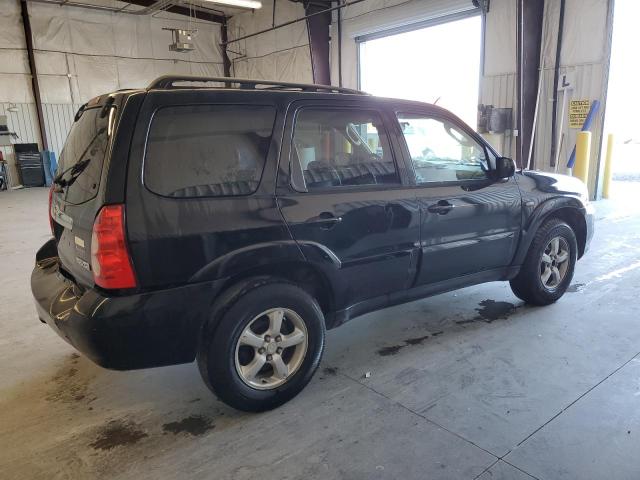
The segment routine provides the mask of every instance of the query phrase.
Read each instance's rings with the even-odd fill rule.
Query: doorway
[[[482,18],[476,12],[448,20],[442,19],[435,23],[399,33],[377,35],[359,39],[359,74],[360,88],[374,95],[414,100],[437,104],[455,113],[473,128],[477,128],[477,110],[479,90],[482,36]]]
[[[614,199],[637,198],[640,190],[640,124],[637,120],[637,113],[640,109],[640,91],[637,86],[637,79],[640,74],[640,59],[629,51],[630,47],[640,44],[640,31],[637,26],[637,20],[640,16],[640,3],[636,0],[616,0],[614,10],[612,46],[608,86],[605,125],[605,136],[602,149],[606,149],[606,134],[613,133],[615,139],[612,168],[612,182],[609,196]]]

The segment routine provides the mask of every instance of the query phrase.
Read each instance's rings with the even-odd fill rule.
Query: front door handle
[[[440,200],[435,204],[431,205],[426,209],[431,213],[436,213],[440,215],[444,215],[450,212],[455,206],[449,202],[445,200]]]
[[[336,217],[333,213],[329,212],[323,212],[318,215],[307,220],[307,223],[312,223],[319,224],[319,227],[323,229],[330,229],[338,223],[342,222],[342,217]]]

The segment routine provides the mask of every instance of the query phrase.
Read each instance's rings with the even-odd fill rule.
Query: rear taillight
[[[49,191],[48,204],[48,218],[51,232],[53,236],[55,236],[54,225],[54,223],[52,211],[52,199],[54,187],[54,185],[52,185]]]
[[[137,284],[127,246],[125,232],[124,205],[109,205],[102,207],[95,220],[93,227],[91,249],[91,264],[96,285],[106,289],[121,289],[134,288]]]

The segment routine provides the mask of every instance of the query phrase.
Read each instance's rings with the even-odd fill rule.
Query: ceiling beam
[[[226,18],[223,14],[219,14],[197,8],[192,8],[191,10],[187,7],[174,5],[162,10],[164,11],[189,17],[189,16],[205,21],[221,24],[225,23]],[[123,0],[127,3],[134,5],[145,7],[151,6],[158,2],[155,0]]]

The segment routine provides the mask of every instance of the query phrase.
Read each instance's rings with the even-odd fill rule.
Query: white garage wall
[[[516,124],[517,104],[517,5],[515,0],[491,0],[490,9],[486,16],[485,31],[485,50],[483,70],[480,87],[479,103],[500,108],[513,108],[513,129]],[[516,158],[516,144],[515,137],[506,135],[499,150],[504,155]]]
[[[39,142],[36,111],[31,90],[28,61],[19,3],[13,0],[0,0],[0,115],[6,115],[9,129],[17,134],[20,142],[30,143]],[[16,178],[13,162],[12,148],[0,147],[4,157],[8,162],[12,178]],[[14,112],[9,110],[9,108],[18,110]]]
[[[232,75],[241,78],[252,78],[309,83],[313,81],[308,34],[305,20],[279,29],[230,44],[227,52],[232,62]],[[262,9],[235,14],[229,21],[229,40],[234,39],[273,27],[273,0],[264,0]],[[301,3],[294,3],[287,0],[276,1],[275,24],[280,24],[305,16],[304,9]]]
[[[568,99],[600,100],[601,108],[592,128],[592,164],[596,163],[602,136],[602,126],[610,46],[610,0],[566,0],[564,30],[560,66],[560,80],[565,73],[574,87]],[[516,2],[512,0],[491,0],[491,12],[487,15],[485,72],[481,84],[481,103],[513,108],[517,107],[516,70],[516,31],[517,13]],[[558,0],[546,0],[543,29],[543,73],[537,126],[534,148],[535,167],[542,170],[555,170],[551,165],[551,137],[553,84],[560,3]],[[566,165],[575,144],[577,130],[568,128],[568,114],[565,110],[563,122],[564,139],[562,143],[558,172],[567,173]],[[597,168],[592,168],[589,184],[591,193],[595,191]],[[559,94],[557,112],[558,122],[562,103],[562,94]],[[515,157],[515,141],[511,154]]]
[[[141,17],[35,4],[29,4],[48,133],[53,149],[59,152],[73,113],[79,104],[95,95],[120,88],[146,85],[154,77],[167,73],[222,75],[222,60],[218,45],[220,36],[219,26],[199,23],[195,53],[181,54],[168,52],[169,32],[160,30],[164,26],[188,26],[188,19],[163,13],[153,17]],[[574,88],[571,99],[604,100],[608,62],[611,0],[567,0],[561,72],[569,74]],[[470,0],[368,0],[342,10],[342,69],[343,87],[357,87],[357,37],[474,8]],[[230,44],[229,50],[233,76],[307,82],[313,81],[306,22],[299,22],[283,28]],[[19,133],[22,141],[38,141],[36,122],[18,0],[0,0],[0,115],[6,112],[12,129]],[[484,67],[480,90],[480,102],[500,107],[516,107],[516,0],[491,0],[491,9],[486,18]],[[543,83],[535,148],[537,168],[550,169],[551,105],[559,0],[545,0]],[[229,38],[234,39],[272,26],[272,0],[263,0],[263,9],[235,14],[229,22]],[[301,4],[282,0],[276,4],[276,24],[302,17],[305,12]],[[338,85],[337,27],[334,14],[331,51],[332,82]],[[565,165],[574,144],[576,131],[568,128],[565,116],[565,137],[561,154],[561,164]],[[593,151],[597,152],[602,138],[602,109],[593,129]],[[7,112],[9,103],[16,104],[18,113]],[[594,168],[590,182],[593,191],[596,173]]]
[[[171,38],[170,32],[162,31],[163,27],[190,28],[189,18],[163,12],[156,15],[138,16],[67,7],[30,3],[29,7],[39,76],[42,76],[41,84],[43,103],[56,104],[83,103],[94,96],[120,88],[143,87],[156,77],[168,73],[215,75],[222,72],[222,58],[219,48],[221,26],[207,22],[193,22],[191,27],[199,29],[194,39],[195,51],[187,53],[170,52],[168,48]]]
[[[79,106],[94,96],[122,88],[143,87],[156,77],[166,74],[223,75],[220,46],[220,26],[209,22],[191,21],[186,17],[161,12],[154,15],[139,16],[35,3],[28,3],[34,40],[34,47],[49,146],[59,155],[72,121],[73,115]],[[33,98],[19,0],[0,0],[0,114],[4,113],[11,102],[20,110],[16,113],[7,112],[10,129],[16,131],[20,137],[19,142],[40,142]],[[195,51],[188,53],[169,52],[168,46],[172,35],[161,27],[198,28],[194,39]],[[122,7],[123,3],[114,1],[110,5]],[[4,149],[5,157],[10,157],[8,149]]]
[[[567,0],[560,75],[569,74],[573,86],[572,99],[600,100],[603,105],[593,127],[592,163],[596,161],[602,134],[602,123],[608,66],[611,0]],[[355,37],[470,9],[471,1],[465,0],[370,0],[344,9],[342,31],[342,69],[343,87],[357,87],[357,51]],[[517,51],[517,4],[516,0],[491,0],[489,12],[486,17],[484,69],[480,84],[480,103],[514,109],[514,119],[517,112]],[[560,1],[546,0],[543,32],[544,68],[541,97],[535,146],[536,168],[550,170],[551,119],[553,79]],[[565,111],[563,144],[560,163],[565,166],[574,146],[577,130],[568,129],[568,116]],[[338,65],[337,40],[332,42],[332,82],[338,84]],[[591,172],[590,189],[594,192],[596,172],[594,167]],[[337,27],[335,14],[331,38],[337,39]],[[511,144],[511,156],[515,156],[515,139]]]
[[[611,14],[611,0],[566,0],[565,21],[560,66],[560,81],[565,73],[574,88],[568,99],[583,100],[600,100],[601,107],[592,128],[591,162],[594,166],[597,160],[602,137],[604,110],[610,50]],[[544,67],[538,129],[540,133],[536,134],[535,153],[538,168],[549,170],[551,158],[551,125],[553,81],[559,12],[559,1],[548,0],[545,4],[545,35],[543,45]],[[560,153],[559,173],[567,173],[565,167],[575,143],[577,130],[568,128],[568,115],[565,111],[563,132],[565,136]],[[597,174],[597,169],[592,167],[589,182],[590,192],[594,194]],[[558,95],[558,116],[560,114],[562,95]]]
[[[47,133],[51,149],[59,154],[72,122],[73,114],[82,103],[95,96],[122,88],[144,87],[157,76],[171,73],[201,75],[222,75],[222,57],[219,47],[221,26],[207,22],[190,22],[188,18],[162,12],[155,16],[138,16],[40,4],[29,4],[38,72]],[[170,32],[161,30],[165,27],[198,28],[194,39],[195,51],[186,53],[172,52],[167,49],[171,39]]]
[[[406,0],[369,0],[344,9],[342,15],[342,72],[343,86],[354,88],[358,86],[357,55],[356,37],[435,19],[454,14],[476,9],[470,0],[416,0],[407,2]],[[516,0],[491,0],[490,12],[486,15],[485,40],[485,52],[482,78],[480,82],[479,103],[494,105],[495,107],[514,108],[517,104],[516,77]],[[335,14],[332,26],[332,47],[332,82],[338,84],[337,16]],[[513,140],[510,152],[504,151],[506,155],[515,155],[516,144]],[[441,48],[441,46],[423,46],[423,48]],[[505,149],[509,149],[509,143],[505,141]],[[416,60],[420,59],[419,51]]]

